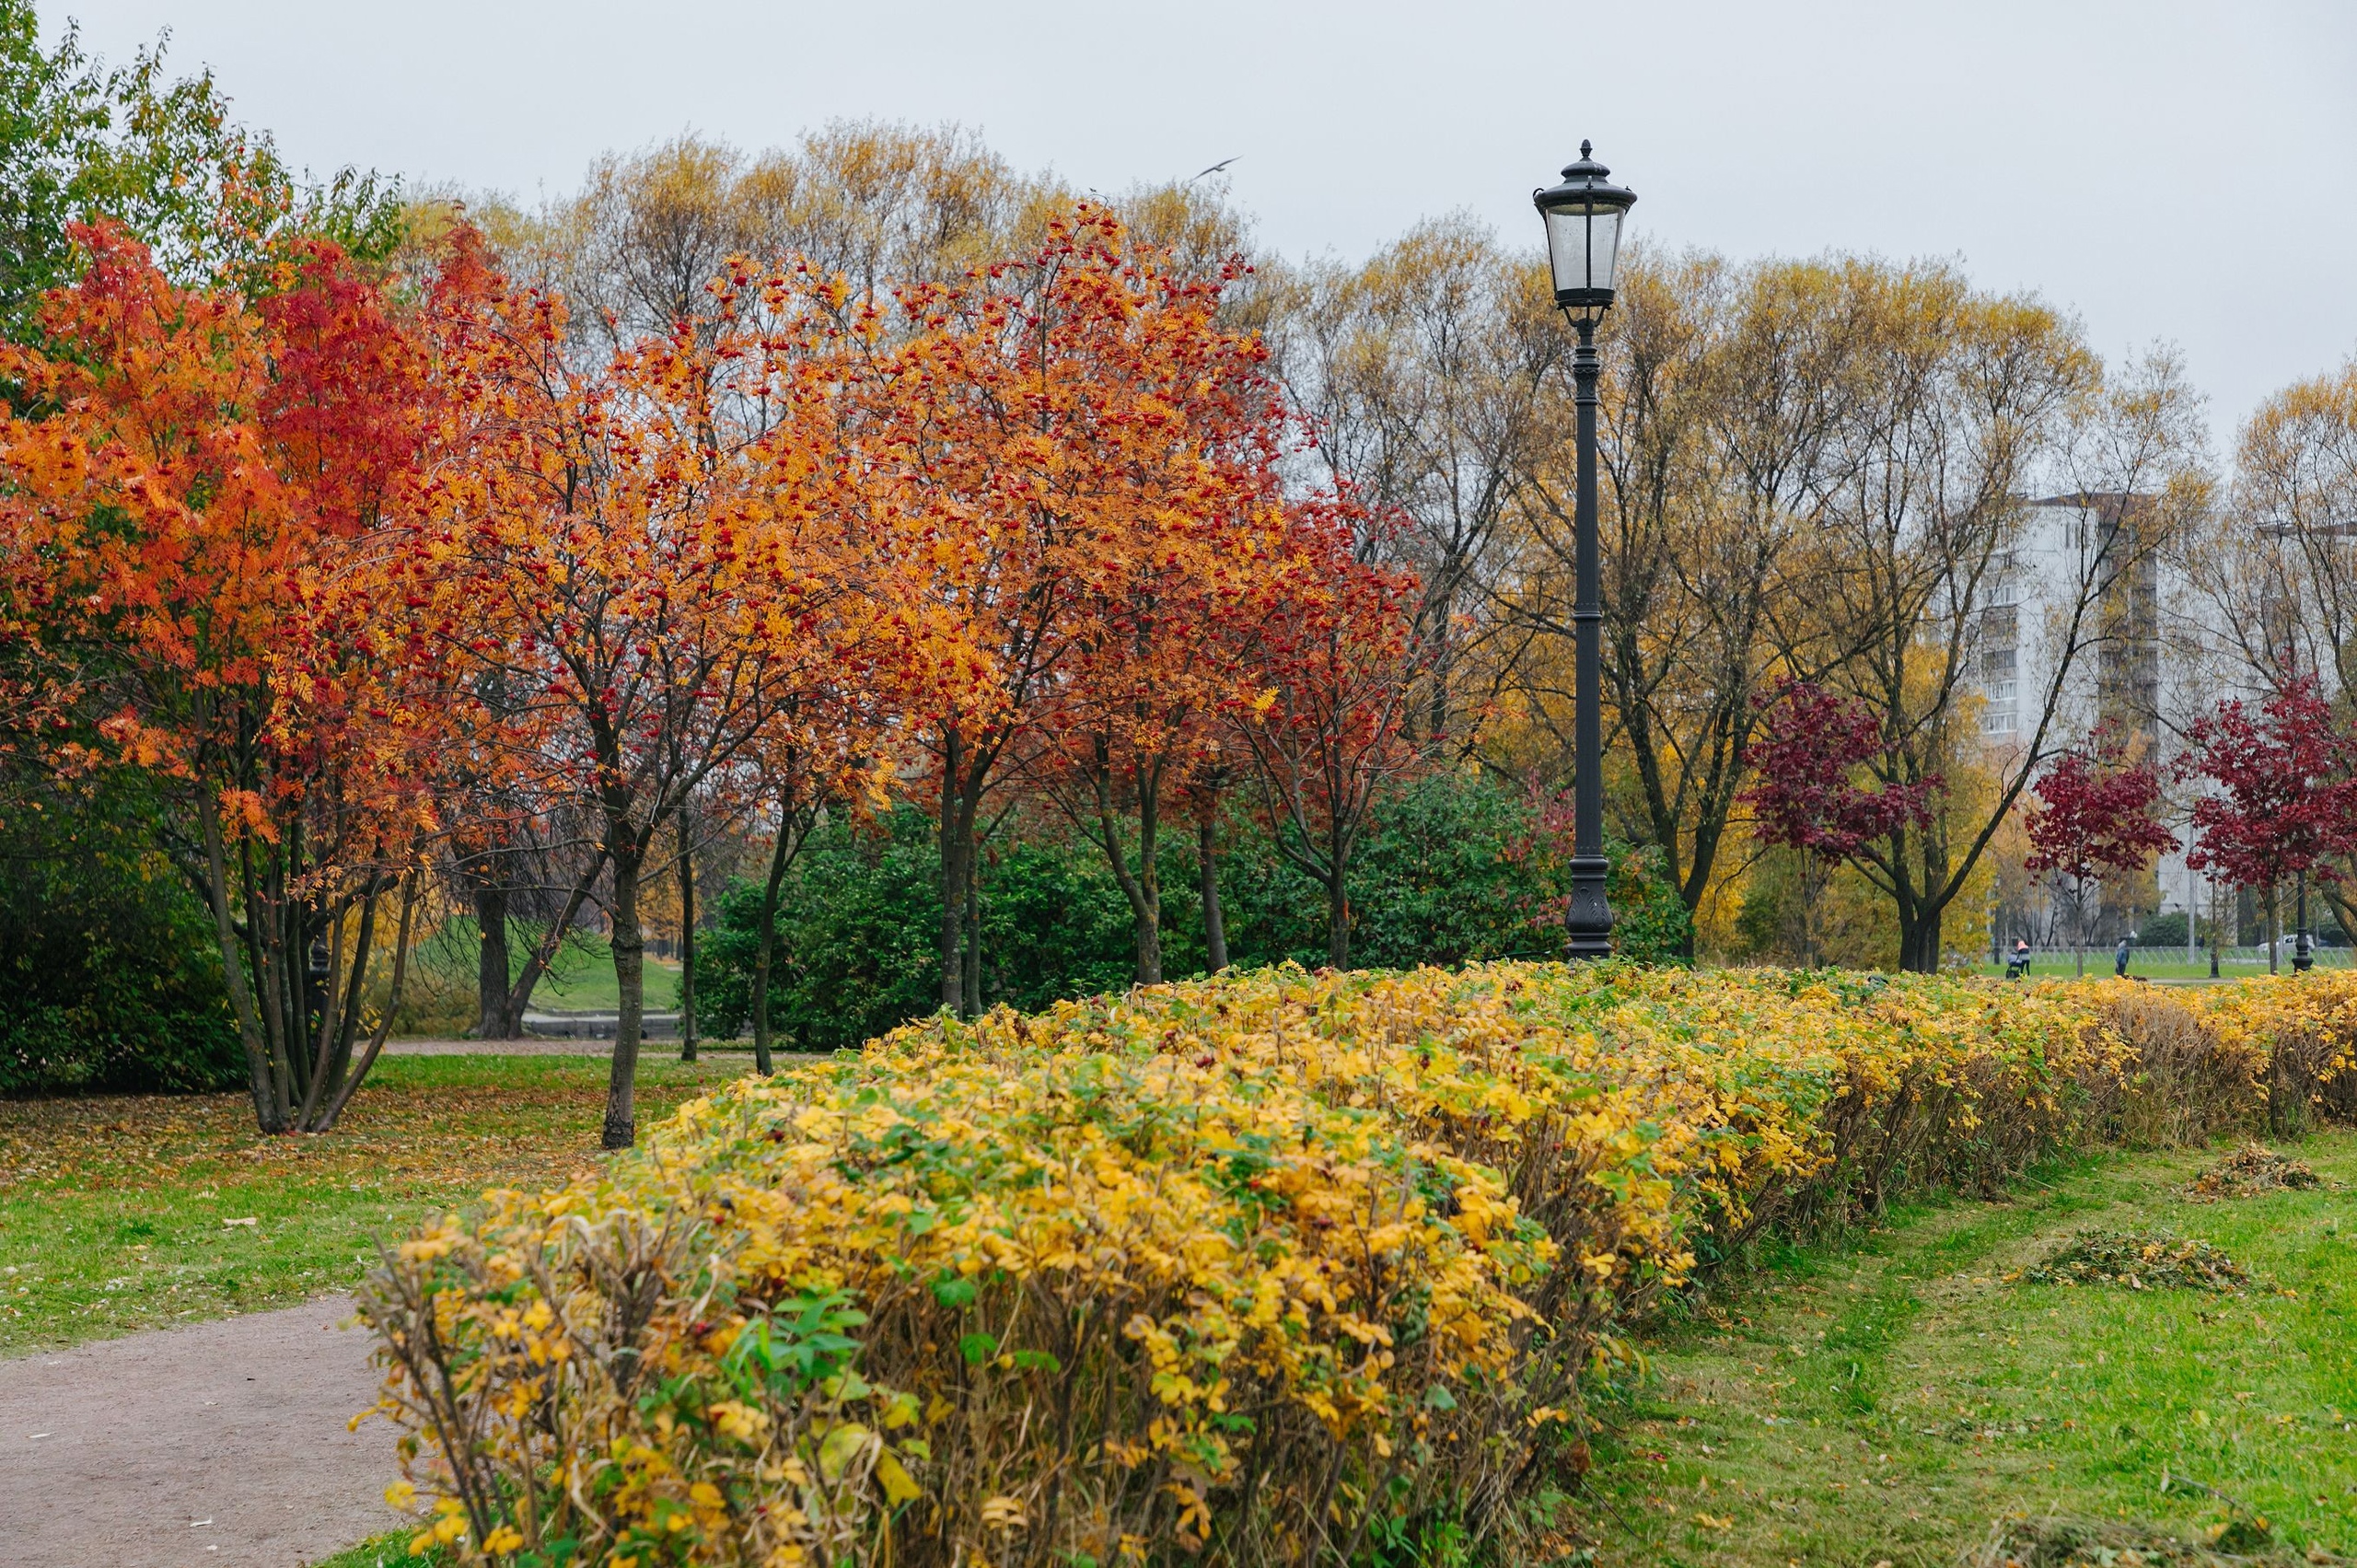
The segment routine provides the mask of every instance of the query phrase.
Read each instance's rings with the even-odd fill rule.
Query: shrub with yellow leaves
[[[412,1482],[439,1512],[424,1531],[467,1562],[612,1564],[1344,1562],[1440,1524],[1516,1561],[1535,1523],[1531,1503],[1585,1468],[1582,1380],[1628,1356],[1615,1336],[1657,1296],[1762,1231],[1844,1224],[1909,1190],[1994,1191],[2037,1158],[2149,1124],[2208,1131],[2266,1115],[2280,1040],[2326,1063],[2346,1058],[2351,994],[2163,1005],[2126,985],[2037,986],[1824,972],[1651,970],[1618,964],[1313,975],[1288,969],[1167,985],[967,1023],[932,1018],[852,1052],[693,1101],[601,1177],[540,1196],[503,1191],[403,1242],[364,1289]],[[2169,1094],[2206,1097],[2174,1122],[2143,1103]],[[2156,1077],[2144,1057],[2162,1046],[2186,1059]]]

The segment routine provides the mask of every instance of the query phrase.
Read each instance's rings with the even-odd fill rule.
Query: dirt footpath
[[[387,1042],[382,1054],[389,1056],[511,1055],[521,1056],[610,1056],[614,1046],[612,1040],[552,1039],[534,1039],[511,1040],[393,1040]]]
[[[0,1361],[0,1538],[7,1562],[48,1568],[164,1568],[219,1564],[297,1568],[400,1525],[381,1493],[397,1474],[392,1427],[377,1420],[348,1432],[350,1417],[374,1402],[377,1385],[364,1331],[338,1327],[353,1313],[349,1296],[333,1296],[294,1307]]]

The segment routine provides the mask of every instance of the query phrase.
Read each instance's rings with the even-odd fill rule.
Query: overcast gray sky
[[[1631,221],[1650,237],[1743,256],[1846,250],[1956,259],[1984,285],[2031,289],[2080,315],[2107,356],[2173,341],[2211,398],[2223,458],[2235,425],[2266,392],[2357,353],[2357,4],[2348,0],[2084,0],[1762,4],[1728,0],[1578,6],[1533,0],[1204,0],[1151,6],[1030,0],[722,5],[633,0],[412,0],[399,6],[314,0],[41,0],[47,33],[77,16],[90,47],[121,60],[168,26],[178,67],[211,66],[247,122],[272,130],[294,160],[321,170],[348,163],[525,196],[569,189],[600,150],[638,146],[689,127],[757,148],[837,116],[966,122],[1017,164],[1104,191],[1180,176],[1233,157],[1232,192],[1278,250],[1362,257],[1422,216],[1466,208],[1518,241],[1538,241],[1528,196],[1586,137],[1641,199]]]

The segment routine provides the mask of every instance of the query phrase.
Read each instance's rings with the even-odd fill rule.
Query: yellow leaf
[[[821,1475],[830,1481],[839,1480],[846,1467],[858,1456],[871,1436],[867,1428],[856,1423],[844,1423],[832,1427],[821,1440],[819,1456]]]
[[[888,1504],[895,1506],[913,1499],[921,1494],[921,1488],[895,1456],[888,1450],[880,1454],[875,1466],[875,1474],[884,1489]]]

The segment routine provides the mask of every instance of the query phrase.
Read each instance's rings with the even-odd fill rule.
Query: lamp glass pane
[[[1598,206],[1587,223],[1587,267],[1591,286],[1601,289],[1613,289],[1619,232],[1623,213],[1620,208]]]
[[[1612,289],[1621,209],[1598,203],[1583,203],[1549,209],[1545,214],[1553,285],[1557,290]]]
[[[1546,210],[1545,219],[1554,288],[1559,292],[1587,287],[1588,215],[1584,207],[1558,207]]]

